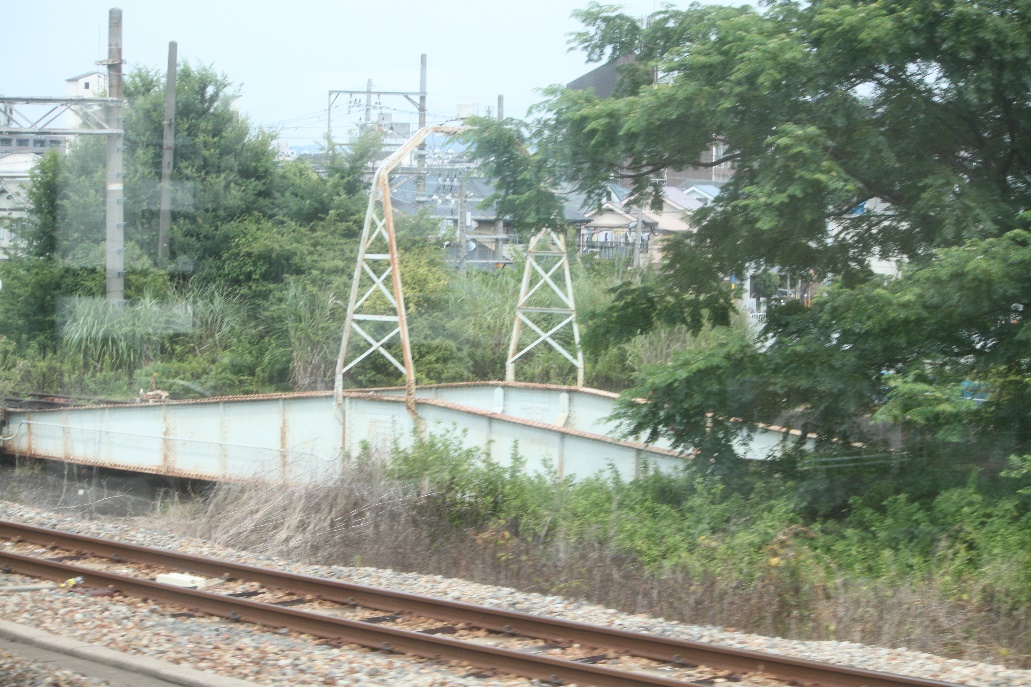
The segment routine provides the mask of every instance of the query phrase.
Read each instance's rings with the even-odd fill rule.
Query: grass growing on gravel
[[[291,487],[271,483],[217,487],[204,508],[179,526],[223,544],[320,564],[363,565],[459,577],[532,591],[578,597],[631,612],[644,612],[678,620],[803,639],[835,639],[929,651],[951,656],[1031,666],[1031,518],[1019,492],[1012,498],[988,498],[975,481],[920,503],[902,494],[871,504],[855,498],[849,511],[837,519],[802,519],[790,483],[756,480],[749,491],[720,478],[689,472],[678,475],[653,474],[628,483],[611,474],[575,481],[546,474],[526,474],[518,454],[503,463],[489,460],[480,450],[462,448],[458,437],[430,436],[384,459],[362,455],[347,464],[346,478],[327,486]]]

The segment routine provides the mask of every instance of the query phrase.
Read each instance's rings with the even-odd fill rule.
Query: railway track
[[[622,687],[706,685],[744,680],[753,685],[806,684],[827,687],[958,687],[950,683],[858,669],[479,606],[150,548],[9,522],[0,520],[0,537],[14,544],[0,551],[0,570],[56,581],[81,578],[82,585],[103,594],[117,593],[159,601],[230,619],[307,633],[329,640],[429,658],[456,661],[483,669],[524,676],[550,683]],[[202,589],[181,588],[151,580],[157,573],[171,571],[191,573],[216,582]],[[387,613],[370,616],[368,609]],[[126,575],[128,565],[138,566]]]

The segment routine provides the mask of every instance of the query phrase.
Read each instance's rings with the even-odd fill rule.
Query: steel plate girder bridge
[[[667,447],[622,439],[617,425],[610,420],[615,394],[582,388],[583,366],[567,256],[562,238],[546,227],[532,240],[519,296],[504,381],[416,387],[390,199],[389,173],[429,134],[454,135],[461,127],[425,127],[380,165],[374,175],[336,370],[334,391],[220,398],[150,404],[90,406],[45,410],[5,410],[2,448],[9,454],[148,473],[209,480],[270,479],[298,482],[331,480],[347,469],[347,458],[367,449],[375,451],[410,445],[417,433],[451,433],[463,446],[483,448],[495,460],[506,461],[517,449],[530,471],[551,470],[560,476],[589,475],[612,469],[628,480],[648,469],[670,469],[685,458]],[[552,346],[576,368],[578,387],[516,383],[515,363],[538,343]],[[344,375],[367,357],[381,354],[405,376],[404,388],[345,390]],[[774,446],[781,437],[775,432],[759,432],[750,440],[755,451]],[[522,342],[523,326],[537,335],[530,344]],[[401,361],[387,349],[395,341],[400,342]]]

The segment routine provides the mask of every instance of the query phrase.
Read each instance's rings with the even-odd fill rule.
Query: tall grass
[[[971,487],[954,491],[932,506],[856,510],[853,516],[835,523],[801,523],[783,489],[770,487],[748,496],[730,493],[714,478],[656,474],[629,484],[610,476],[574,481],[524,473],[519,455],[509,464],[497,463],[447,437],[427,437],[387,457],[364,456],[346,463],[343,477],[331,484],[303,487],[268,482],[219,486],[200,511],[165,525],[224,544],[316,564],[365,565],[457,577],[547,594],[561,594],[632,612],[799,639],[829,639],[908,648],[954,657],[1031,666],[1031,601],[1026,593],[1028,534],[1021,518],[979,500]],[[917,536],[930,536],[931,546],[923,550]],[[971,519],[982,524],[964,531],[960,524]],[[925,522],[922,532],[913,531],[913,522]]]
[[[341,303],[333,298],[310,289],[298,281],[289,281],[286,286],[283,305],[283,318],[291,355],[291,375],[294,389],[303,391],[330,388],[332,384],[337,354],[335,343],[343,317],[344,310]]]
[[[74,297],[62,302],[59,312],[63,345],[89,369],[98,369],[108,366],[130,372],[156,358],[170,335],[191,331],[193,323],[193,313],[189,303],[181,300],[169,302],[157,300],[149,295],[130,303],[115,303],[99,298]]]

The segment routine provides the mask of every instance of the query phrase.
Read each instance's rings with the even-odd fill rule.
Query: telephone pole
[[[421,54],[419,106],[419,130],[425,129],[426,124],[427,94],[427,57],[425,53]],[[426,145],[424,141],[418,145],[416,156],[417,160],[416,196],[417,202],[425,196],[426,168]]]
[[[102,63],[107,64],[109,97],[107,108],[107,123],[116,131],[109,136],[107,142],[106,177],[106,286],[107,300],[113,303],[124,302],[124,196],[123,152],[122,67],[122,11],[113,7],[109,13],[109,38],[108,59]]]
[[[114,8],[109,11],[109,42],[108,59],[97,63],[108,66],[109,93],[107,98],[53,97],[0,97],[0,135],[106,136],[107,140],[106,175],[105,264],[107,299],[113,303],[122,303],[124,299],[124,246],[123,176],[122,56],[122,14],[120,9]],[[78,128],[56,125],[58,118],[65,113],[75,114],[80,124]]]
[[[465,177],[463,173],[459,188],[458,239],[459,260],[458,264],[459,274],[464,277],[467,275],[467,247],[466,202],[466,196]]]
[[[160,204],[158,239],[158,264],[164,266],[169,260],[169,236],[171,205],[171,177],[173,166],[174,152],[177,66],[177,42],[169,42],[165,101],[161,177]]]
[[[426,54],[421,54],[420,92],[378,91],[373,89],[372,79],[368,79],[366,90],[332,90],[328,91],[327,112],[327,147],[332,143],[332,109],[339,95],[355,96],[366,95],[364,127],[369,127],[371,123],[373,96],[402,96],[418,109],[419,131],[426,127],[427,104],[426,67]],[[425,188],[425,142],[417,147],[416,157],[418,169],[417,180],[417,200],[421,201]],[[418,95],[418,102],[413,98]],[[328,150],[331,155],[333,150]]]
[[[637,268],[641,267],[641,241],[643,233],[644,216],[642,208],[637,207],[637,218],[636,229],[633,241],[632,256],[632,268]]]

